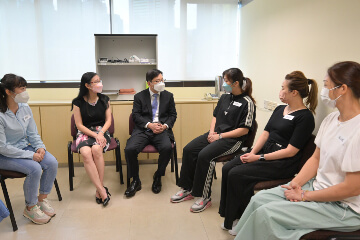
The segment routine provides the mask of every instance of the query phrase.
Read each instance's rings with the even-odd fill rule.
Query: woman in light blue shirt
[[[58,163],[55,157],[47,151],[38,133],[35,121],[31,110],[27,103],[29,96],[26,91],[27,83],[25,79],[19,76],[12,74],[7,74],[1,79],[0,88],[0,169],[15,171],[23,173],[27,175],[23,185],[26,205],[23,215],[36,224],[46,224],[55,216],[55,212],[46,197],[51,191],[57,172]],[[38,194],[39,188],[40,184],[40,194]]]

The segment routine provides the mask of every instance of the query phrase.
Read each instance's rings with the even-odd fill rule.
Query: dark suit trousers
[[[170,159],[172,151],[172,147],[170,138],[165,129],[165,131],[159,134],[155,134],[151,131],[147,131],[141,132],[135,135],[132,135],[128,140],[125,149],[125,156],[128,166],[128,177],[132,178],[139,175],[139,170],[138,155],[143,149],[147,145],[151,144],[159,151],[158,168],[157,173],[160,177],[165,175],[165,171]]]

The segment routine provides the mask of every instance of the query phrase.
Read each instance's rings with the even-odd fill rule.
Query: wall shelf
[[[139,92],[146,88],[146,72],[149,70],[158,68],[157,64],[158,60],[157,55],[157,34],[95,34],[95,56],[96,70],[103,82],[103,88],[104,92],[117,92],[121,89],[125,89],[134,88],[135,92]],[[151,59],[156,63],[145,63],[108,63],[110,62],[102,63],[98,62],[100,58],[115,59],[129,59],[133,54],[140,58]],[[109,94],[110,100],[133,100],[134,95],[123,95]]]
[[[150,66],[148,65],[157,66],[157,64],[155,63],[97,63],[98,66],[139,66],[143,65]]]

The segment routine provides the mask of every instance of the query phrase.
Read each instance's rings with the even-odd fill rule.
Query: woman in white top
[[[360,64],[355,62],[340,62],[329,68],[328,73],[324,81],[324,87],[321,93],[321,97],[325,104],[333,108],[337,107],[338,111],[333,112],[326,117],[321,125],[315,141],[317,147],[313,155],[307,162],[297,176],[287,185],[259,192],[252,199],[234,230],[237,234],[236,240],[243,239],[298,239],[305,234],[320,229],[349,232],[358,230],[360,226],[360,121]]]

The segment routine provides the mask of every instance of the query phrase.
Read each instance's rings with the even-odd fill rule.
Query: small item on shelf
[[[140,58],[140,63],[149,63],[149,59],[145,58]]]
[[[108,62],[108,58],[99,58],[98,62],[101,63],[107,63]]]
[[[121,95],[133,95],[137,92],[133,89],[135,88],[130,88],[132,89],[120,89],[118,94]]]
[[[135,62],[139,63],[140,62],[140,58],[135,55],[133,55],[129,57],[129,62],[131,63],[135,63]]]
[[[117,61],[112,58],[111,61],[109,58],[107,62],[110,63],[115,63]]]
[[[126,58],[125,58],[122,60],[117,57],[116,58],[118,59],[114,60],[114,62],[119,63],[129,63],[128,59]]]
[[[218,99],[218,96],[215,94],[209,93],[205,93],[204,96],[204,100],[208,100],[209,101]]]

